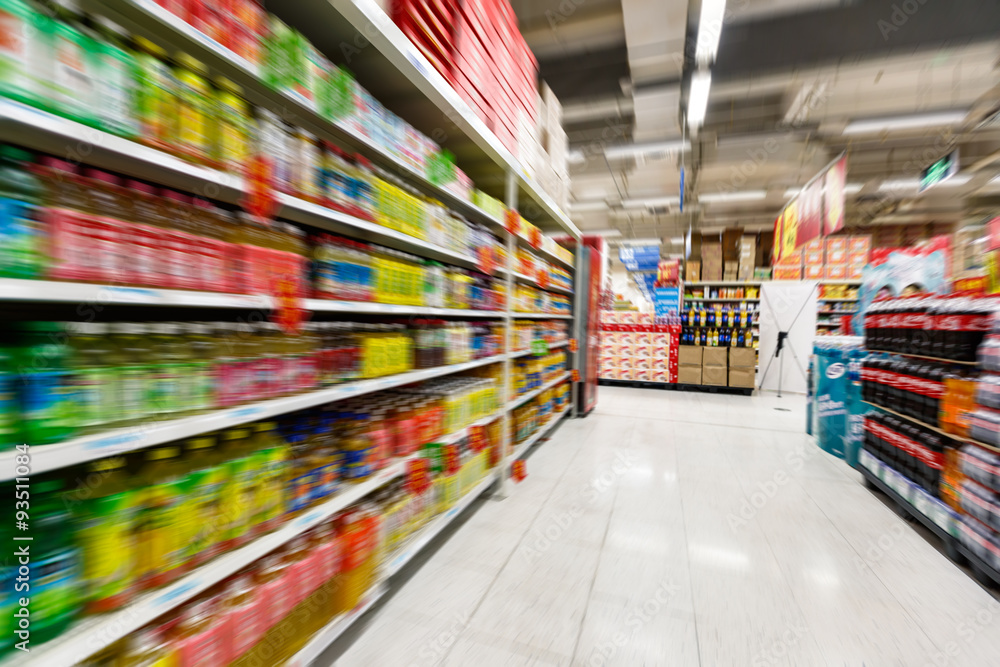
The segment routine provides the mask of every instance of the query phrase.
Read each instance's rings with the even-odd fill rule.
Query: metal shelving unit
[[[268,7],[302,30],[323,32],[312,40],[322,49],[326,41],[338,52],[341,38],[363,34],[371,44],[351,65],[362,85],[429,137],[436,128],[449,128],[441,147],[451,150],[478,186],[545,230],[579,238],[581,232],[384,14],[377,4],[363,0],[291,0]],[[305,100],[270,89],[254,66],[194,29],[151,0],[84,0],[84,9],[106,17],[170,50],[186,52],[242,87],[249,103],[268,109],[319,137],[348,147],[475,223],[484,225],[506,242],[508,265],[495,271],[506,280],[508,296],[516,282],[541,287],[534,278],[514,271],[516,247],[525,247],[575,274],[575,261],[532,246],[523,238],[507,232],[502,221],[403,163],[376,143],[318,115]],[[289,520],[278,528],[195,569],[175,583],[141,596],[116,612],[85,618],[59,637],[0,663],[59,667],[78,663],[191,599],[406,472],[408,459],[397,460],[364,482],[347,486],[320,506]],[[149,423],[32,447],[32,474],[38,474],[291,412],[498,363],[506,368],[502,397],[510,396],[510,360],[527,352],[519,351],[464,363],[358,381],[191,416]],[[166,153],[17,102],[0,99],[0,140],[230,204],[240,204],[248,188],[240,176],[186,162]],[[87,303],[120,307],[189,308],[268,311],[276,306],[272,297],[93,284],[0,279],[0,303],[50,305]],[[478,269],[477,258],[296,197],[279,193],[277,217],[460,267]],[[502,320],[505,326],[506,349],[510,351],[514,319],[574,319],[572,313],[514,313],[510,297],[504,311],[478,311],[304,298],[300,305],[311,312],[379,317],[415,316]],[[509,467],[525,447],[524,443],[455,505],[420,532],[388,566],[390,576],[432,540],[482,493],[499,481],[504,489]],[[307,666],[388,590],[388,579],[381,579],[359,606],[322,629],[289,664]],[[568,370],[540,389],[505,403],[501,409],[473,425],[483,425],[499,417],[504,420],[502,451],[509,452],[510,410],[569,378]],[[0,453],[1,481],[13,478],[15,453]],[[527,442],[536,443],[569,413],[569,408],[554,417]],[[409,99],[405,110],[388,98],[383,87]],[[573,296],[573,290],[550,284],[541,289]],[[468,435],[468,427],[443,438],[453,443]],[[305,22],[290,20],[296,13],[309,18]],[[549,348],[568,346],[565,340]]]

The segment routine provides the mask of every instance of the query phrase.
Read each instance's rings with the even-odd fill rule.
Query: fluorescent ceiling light
[[[643,144],[631,144],[608,147],[605,151],[605,157],[610,160],[617,159],[636,158],[653,154],[662,153],[667,154],[690,151],[691,146],[689,141],[680,139],[675,140]]]
[[[606,210],[607,206],[606,202],[602,200],[598,201],[584,202],[574,202],[570,204],[570,211],[573,212],[596,211]]]
[[[582,150],[575,149],[568,152],[567,157],[567,164],[580,164],[586,162],[586,157]]]
[[[642,208],[666,206],[678,205],[680,201],[679,197],[668,196],[664,197],[641,199],[633,199],[622,201],[622,208]]]
[[[691,84],[688,101],[687,116],[687,121],[689,129],[693,130],[699,128],[703,124],[707,111],[707,107],[711,82],[711,72],[707,71],[698,71],[693,74]]]
[[[766,198],[767,192],[763,190],[756,190],[752,191],[735,192],[727,193],[725,192],[700,194],[698,197],[699,202],[704,203],[745,202],[743,201],[758,201]]]
[[[683,244],[685,241],[685,237],[681,236],[683,237],[672,237],[670,240],[671,243],[676,245],[679,244]]]
[[[696,64],[709,64],[713,62],[717,53],[725,14],[726,0],[702,0],[695,54]]]
[[[844,189],[846,194],[856,194],[862,190],[865,184],[862,183],[847,183]]]
[[[905,179],[896,179],[884,181],[879,187],[879,191],[883,191],[919,189],[921,182],[920,178],[907,178]],[[972,176],[969,174],[957,174],[947,180],[940,183],[935,186],[940,188],[949,187],[959,187],[965,185],[971,181]]]
[[[649,238],[622,239],[615,242],[619,245],[651,245],[655,244],[658,245],[662,243],[662,239],[658,237],[653,237]]]
[[[616,229],[589,230],[581,229],[581,234],[585,236],[621,237],[621,231]]]
[[[964,121],[968,112],[964,109],[931,113],[896,117],[866,119],[852,121],[845,127],[843,134],[847,135],[856,134],[877,133],[885,131],[897,131],[958,124]]]

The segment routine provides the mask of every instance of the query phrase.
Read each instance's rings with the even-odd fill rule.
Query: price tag
[[[515,482],[519,483],[526,478],[526,463],[523,459],[519,459],[513,462],[511,472],[511,477]]]
[[[547,354],[549,350],[547,342],[543,339],[540,339],[532,341],[531,348],[532,355],[537,356],[543,356]]]
[[[579,374],[578,370],[574,369],[571,372],[571,381],[575,383],[579,382],[580,380]]]
[[[576,339],[570,339],[569,342],[569,348],[572,353],[573,353],[577,352],[578,348],[578,344]]]
[[[299,298],[295,284],[288,277],[282,277],[275,282],[274,307],[272,314],[272,321],[278,325],[285,333],[296,334],[301,332],[303,323],[307,318],[308,311],[302,306],[303,300]]]
[[[446,475],[451,475],[455,473],[459,470],[459,454],[457,445],[453,444],[443,445],[442,451],[444,471]]]
[[[507,231],[513,235],[519,235],[521,226],[520,223],[520,214],[515,210],[508,209],[506,212],[504,226]]]
[[[474,452],[478,452],[484,449],[486,446],[485,428],[482,426],[475,426],[469,428],[469,439],[470,447]]]

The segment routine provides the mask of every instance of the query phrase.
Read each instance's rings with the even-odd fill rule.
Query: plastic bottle
[[[21,398],[20,409],[23,439],[30,445],[44,444],[69,438],[75,431],[76,407],[73,380],[70,368],[70,348],[66,343],[65,328],[58,322],[26,322],[19,325],[20,332],[18,353],[16,359],[20,374]]]
[[[190,604],[183,613],[176,629],[176,635],[180,664],[185,666],[206,665],[221,665],[225,663],[224,655],[223,636],[220,631],[221,625],[216,624],[216,618],[219,611],[217,605],[219,601],[213,598],[194,601]]]
[[[216,340],[209,335],[211,330],[208,325],[200,323],[188,323],[186,327],[186,336],[185,343],[190,353],[190,362],[188,366],[188,376],[185,383],[187,397],[185,401],[188,412],[198,413],[213,409],[216,405],[217,354],[219,347]]]
[[[223,469],[218,465],[214,450],[216,439],[207,435],[188,440],[185,444],[185,458],[182,465],[187,472],[185,483],[185,494],[190,500],[187,518],[191,527],[186,546],[185,561],[195,566],[213,557],[218,552],[222,525],[220,506],[222,478]]]
[[[175,579],[183,570],[186,545],[186,524],[191,518],[185,515],[186,505],[184,480],[185,476],[181,466],[180,449],[176,444],[152,448],[145,453],[145,462],[138,476],[142,492],[136,531],[138,543],[137,548],[137,580],[140,588],[151,588],[161,586]]]
[[[73,120],[97,126],[95,111],[98,105],[96,97],[99,62],[97,55],[98,45],[92,37],[80,29],[80,12],[75,0],[55,0],[57,19],[53,23],[54,70],[50,85],[52,103],[56,112]]]
[[[116,609],[127,603],[135,591],[136,553],[135,530],[136,513],[141,501],[140,493],[130,484],[124,457],[114,457],[94,462],[88,467],[90,474],[82,478],[76,494],[81,500],[73,505],[74,511],[80,511],[77,520],[77,541],[82,553],[86,606],[87,613],[102,613]]]
[[[259,595],[251,574],[242,574],[235,577],[226,588],[222,602],[222,615],[228,619],[228,624],[231,629],[231,646],[229,660],[235,662],[258,642],[264,633],[266,601]]]
[[[118,352],[119,393],[117,397],[117,421],[124,423],[135,423],[143,419],[150,411],[151,406],[149,400],[152,395],[152,377],[151,364],[155,364],[153,350],[146,337],[148,329],[145,324],[120,322],[111,324],[112,342]]]
[[[125,646],[116,667],[179,667],[179,662],[173,643],[167,640],[163,631],[158,628],[144,628],[132,634],[127,638]]]
[[[289,476],[290,447],[276,433],[276,424],[272,422],[261,422],[254,425],[254,435],[247,447],[253,451],[255,478],[254,487],[254,507],[252,523],[255,534],[273,529],[286,511],[288,494],[287,483]]]
[[[128,35],[121,26],[102,16],[96,19],[96,27],[101,38],[96,47],[96,54],[100,63],[96,94],[99,102],[97,109],[98,121],[103,130],[130,138],[139,137],[140,129],[136,113],[135,103],[138,85],[136,80],[137,62],[135,56],[124,47],[128,40]]]
[[[251,153],[250,147],[252,120],[248,105],[242,97],[242,89],[230,80],[221,77],[214,80],[218,89],[214,96],[214,112],[217,124],[213,144],[213,160],[221,168],[232,173],[242,174],[249,160]]]
[[[250,533],[253,509],[254,457],[250,446],[252,433],[250,428],[241,427],[222,432],[217,459],[223,467],[221,494],[221,513],[222,525],[221,530],[222,550],[242,544]]]
[[[107,325],[100,323],[72,323],[69,342],[71,350],[71,363],[74,381],[73,385],[78,409],[76,413],[76,424],[79,431],[92,432],[101,430],[114,420],[114,402],[115,380],[108,347]]]
[[[212,92],[207,80],[207,69],[201,62],[185,53],[178,53],[175,57],[174,78],[177,83],[178,112],[175,144],[181,155],[200,163],[212,163],[213,136],[215,132],[212,103]]]
[[[134,40],[138,50],[136,54],[138,87],[136,105],[142,142],[162,150],[173,150],[172,142],[177,122],[178,105],[175,80],[166,62],[167,54],[161,47],[144,38],[138,37]]]
[[[3,16],[3,31],[6,38],[0,41],[0,95],[34,106],[46,106],[49,96],[42,61],[48,58],[42,54],[50,49],[43,24],[47,19],[39,13],[34,5],[23,0],[1,0],[0,11]]]
[[[33,498],[32,527],[37,537],[31,545],[31,636],[33,641],[44,642],[57,636],[75,619],[82,607],[82,576],[79,550],[73,543],[70,516],[63,498],[64,484],[61,479],[45,479],[34,484],[32,490]]]
[[[43,235],[38,223],[35,208],[40,204],[43,193],[42,182],[27,168],[32,159],[31,153],[9,146],[2,146],[0,150],[0,277],[27,278],[37,278],[41,276],[46,264],[43,252]]]

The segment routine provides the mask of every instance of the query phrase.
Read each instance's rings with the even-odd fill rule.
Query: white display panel
[[[817,282],[781,281],[763,282],[761,289],[759,324],[760,329],[758,389],[805,394],[807,390],[807,367],[816,333],[818,286]],[[779,335],[783,332],[788,333],[779,357],[775,356]]]

